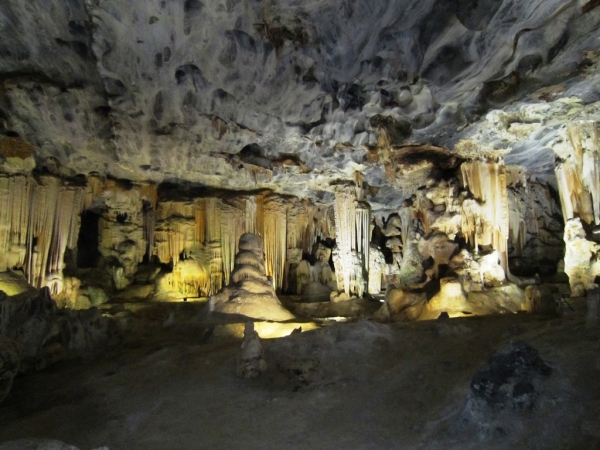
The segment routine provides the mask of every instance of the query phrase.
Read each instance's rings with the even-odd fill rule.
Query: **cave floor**
[[[245,380],[234,376],[239,340],[214,339],[202,344],[197,333],[174,326],[138,339],[130,339],[92,359],[64,362],[40,372],[17,377],[11,394],[0,407],[0,442],[29,437],[57,439],[85,450],[106,446],[111,450],[162,449],[473,449],[487,448],[572,449],[600,448],[600,330],[587,330],[580,314],[552,318],[522,314],[385,325],[368,321],[336,325],[264,342],[268,370],[257,379]],[[493,421],[483,425],[494,432],[482,433],[482,423],[465,423],[464,415],[471,378],[497,349],[514,338],[530,343],[553,369],[552,375],[539,383],[536,407],[530,411],[505,411]]]

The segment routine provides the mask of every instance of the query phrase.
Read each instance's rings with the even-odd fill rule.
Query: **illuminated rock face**
[[[5,0],[0,7],[0,81],[0,271],[20,269],[35,288],[49,287],[62,305],[80,307],[97,304],[85,279],[72,276],[82,211],[98,214],[98,263],[85,268],[102,270],[102,285],[120,297],[163,300],[211,296],[230,283],[241,234],[254,233],[263,238],[264,268],[276,292],[325,296],[328,290],[347,297],[381,293],[388,285],[414,289],[443,278],[453,264],[465,292],[489,289],[515,280],[512,276],[552,275],[564,255],[563,220],[582,219],[586,228],[600,226],[600,182],[597,113],[600,109],[600,58],[596,46],[600,17],[594,3],[559,0],[452,2],[406,0],[373,2],[272,0],[268,3],[183,1],[137,2],[48,0],[38,7],[20,0]],[[575,293],[593,286],[593,266],[585,270],[575,255],[566,255],[565,268],[572,273]],[[168,266],[155,280],[141,280],[140,269],[146,262]],[[329,240],[334,270],[314,252],[313,244]],[[582,246],[594,247],[589,231]],[[379,234],[387,239],[372,238],[376,220]]]
[[[41,177],[37,179],[30,176],[0,176],[0,271],[16,268],[22,269],[29,283],[38,288],[49,286],[55,295],[63,290],[63,277],[62,273],[65,251],[76,248],[80,221],[79,216],[83,207],[85,189],[54,177]]]
[[[307,191],[321,183],[306,172],[330,172],[333,179],[370,156],[369,147],[385,141],[393,145],[426,143],[470,149],[468,143],[494,150],[521,137],[528,152],[515,151],[515,159],[542,166],[548,154],[533,134],[543,128],[552,133],[552,125],[535,120],[539,116],[568,113],[559,99],[578,95],[587,104],[597,101],[595,59],[593,44],[599,19],[589,2],[534,0],[525,4],[513,1],[451,2],[404,0],[366,4],[334,0],[310,3],[278,0],[258,5],[241,2],[217,3],[198,0],[124,3],[114,0],[60,2],[49,0],[39,7],[17,0],[2,2],[1,26],[5,35],[0,53],[0,71],[7,82],[0,107],[7,120],[6,129],[18,133],[25,142],[6,154],[7,158],[30,159],[63,175],[96,172],[139,181],[188,180],[226,188],[242,189],[265,187],[273,180],[281,182],[284,192]],[[373,166],[364,179],[374,186],[384,175],[380,167]],[[531,106],[538,116],[523,114],[518,108]],[[489,108],[499,108],[495,117],[485,118]]]
[[[579,218],[567,220],[565,227],[565,242],[566,246],[564,270],[569,277],[569,281],[572,296],[580,296],[584,295],[585,291],[596,287],[595,280],[600,273],[600,262],[597,255],[600,251],[600,246],[596,243],[586,239],[586,234]]]
[[[239,251],[236,255],[234,269],[231,274],[231,283],[216,294],[210,297],[209,304],[210,311],[226,314],[234,314],[263,320],[284,321],[295,318],[281,304],[276,295],[270,279],[266,277],[262,243],[259,237],[251,233],[245,233],[240,237],[239,246]]]

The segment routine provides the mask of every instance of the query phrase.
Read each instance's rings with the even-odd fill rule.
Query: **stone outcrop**
[[[0,450],[79,450],[79,447],[72,446],[59,441],[47,439],[21,439],[17,440],[0,443]],[[94,450],[106,450],[106,447],[102,447]]]
[[[236,374],[241,377],[246,379],[256,377],[267,369],[267,365],[264,356],[264,350],[258,333],[254,330],[254,326],[253,322],[247,322],[244,331],[244,338],[237,357],[237,361]]]
[[[533,377],[537,375],[549,376],[553,371],[539,355],[538,351],[523,341],[512,341],[492,356],[489,361],[489,368],[475,374],[471,383],[471,391],[474,396],[487,402],[490,407],[509,407],[521,409],[531,409],[535,403],[535,391],[531,383]],[[506,389],[508,383],[513,389]]]
[[[89,353],[99,344],[107,340],[107,323],[97,309],[78,311],[66,309],[59,310],[50,295],[47,287],[39,291],[27,292],[13,296],[7,296],[0,291],[0,335],[16,340],[22,345],[22,357],[21,370],[25,371],[33,368],[41,369],[71,356],[81,356]]]
[[[241,315],[252,318],[263,320],[284,321],[294,319],[293,315],[283,307],[277,297],[271,280],[266,276],[262,243],[259,237],[251,233],[244,233],[239,240],[239,250],[235,257],[234,269],[231,274],[231,283],[216,294],[210,297],[209,304],[210,311],[220,313]]]
[[[0,335],[0,404],[7,396],[11,389],[14,378],[18,372],[22,357],[22,345],[16,341]]]

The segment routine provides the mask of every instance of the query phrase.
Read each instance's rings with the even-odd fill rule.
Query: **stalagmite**
[[[250,321],[245,324],[244,337],[241,348],[237,357],[237,361],[236,374],[245,379],[253,378],[259,375],[266,370],[267,366],[264,357],[264,350],[258,334],[254,329],[254,323]]]
[[[265,262],[263,258],[263,245],[259,237],[250,233],[244,233],[239,239],[239,251],[235,258],[235,268],[231,275],[231,283],[225,287],[217,294],[210,297],[209,304],[210,311],[227,314],[237,314],[262,320],[285,321],[295,318],[281,304],[276,296],[275,291],[265,272]]]

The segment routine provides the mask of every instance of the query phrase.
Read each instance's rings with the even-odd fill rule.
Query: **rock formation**
[[[278,300],[271,282],[265,273],[265,264],[261,239],[253,233],[245,233],[240,237],[239,246],[239,252],[236,254],[234,268],[231,274],[231,283],[216,294],[210,297],[209,304],[210,311],[225,314],[234,314],[262,320],[284,321],[293,319],[295,317],[285,309]]]
[[[244,338],[239,352],[237,358],[236,374],[241,377],[246,379],[256,377],[266,370],[267,366],[264,357],[264,352],[260,338],[257,332],[255,331],[253,322],[247,322],[244,331]]]
[[[539,378],[551,376],[552,370],[539,355],[538,351],[523,341],[512,341],[490,358],[488,368],[476,373],[471,382],[469,400],[462,417],[463,421],[467,423],[472,422],[477,426],[479,437],[488,439],[494,432],[496,414],[504,409],[511,410],[522,414],[533,409],[540,397],[539,384]]]
[[[43,15],[22,2],[7,0],[0,9],[0,23],[7,37],[0,56],[0,271],[19,270],[34,288],[48,287],[61,306],[83,308],[114,299],[121,301],[174,301],[212,296],[231,283],[240,236],[250,232],[262,237],[265,272],[276,293],[300,295],[303,299],[346,298],[383,293],[389,285],[407,290],[435,288],[442,278],[458,278],[465,293],[523,283],[514,276],[550,278],[563,258],[574,296],[596,286],[595,248],[600,220],[600,183],[597,111],[600,56],[594,44],[600,20],[594,2],[541,2],[452,3],[448,8],[407,0],[364,6],[328,1],[307,4],[278,0],[254,9],[242,2],[211,6],[200,2],[139,4],[132,10],[109,0],[65,4],[49,0]],[[573,220],[582,222],[575,246],[593,257],[588,266],[563,244],[571,241]],[[332,264],[318,255],[317,242],[332,251]],[[147,267],[160,270],[151,280],[143,274]]]
[[[18,371],[22,357],[22,346],[16,341],[0,335],[0,403],[6,398],[11,389],[14,377],[15,377]]]
[[[60,311],[52,299],[48,287],[40,291],[26,292],[13,296],[7,296],[0,291],[0,335],[17,341],[22,347],[22,355],[21,370],[40,369],[51,365],[70,356],[84,355],[92,351],[100,344],[106,342],[108,337],[106,320],[102,317],[97,309],[78,311],[66,309]]]

